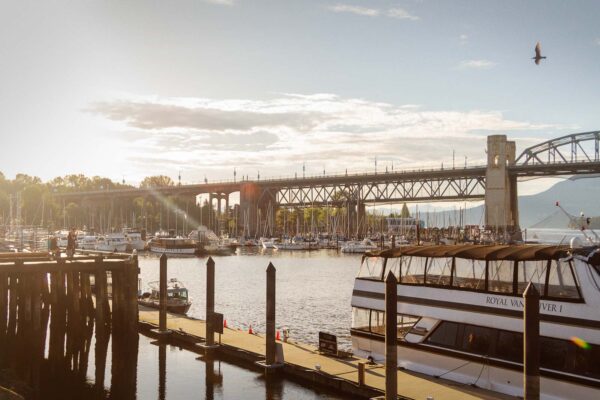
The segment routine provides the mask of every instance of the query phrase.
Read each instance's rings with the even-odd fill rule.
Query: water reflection
[[[177,399],[192,398],[212,400],[229,399],[341,399],[333,394],[305,388],[279,375],[267,375],[252,363],[238,365],[239,362],[218,356],[204,357],[199,361],[195,353],[161,342],[153,342],[148,338],[124,329],[124,323],[117,318],[99,318],[89,304],[68,299],[65,291],[58,288],[57,293],[44,292],[41,297],[44,301],[35,306],[36,295],[17,296],[15,291],[19,284],[9,287],[9,311],[0,321],[0,384],[11,387],[27,399],[93,400],[100,399],[130,400],[137,399]]]

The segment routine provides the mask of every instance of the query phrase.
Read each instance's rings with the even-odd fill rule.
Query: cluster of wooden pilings
[[[90,391],[101,395],[105,390],[104,386],[108,344],[112,337],[112,369],[111,394],[119,393],[120,398],[134,398],[136,391],[137,344],[138,338],[137,328],[138,316],[137,298],[138,264],[137,258],[122,255],[106,256],[82,256],[54,258],[42,253],[11,253],[0,255],[0,367],[14,371],[19,380],[31,388],[30,398],[41,398],[54,390],[71,392],[81,390],[82,395]],[[89,352],[95,343],[95,384],[91,387],[86,382]],[[73,388],[73,379],[81,384],[81,388]]]

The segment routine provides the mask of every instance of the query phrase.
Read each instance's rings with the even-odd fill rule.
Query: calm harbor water
[[[265,271],[270,261],[277,269],[276,308],[277,330],[287,326],[292,340],[314,344],[318,343],[318,331],[324,331],[337,335],[341,347],[350,348],[351,298],[354,278],[360,266],[361,256],[341,254],[334,250],[301,251],[283,251],[241,248],[232,256],[214,257],[216,277],[215,311],[223,313],[229,327],[247,330],[250,325],[259,333],[264,333],[265,315]],[[177,278],[186,284],[193,304],[187,315],[198,318],[205,319],[205,279],[207,258],[190,257],[182,258],[173,257],[168,259],[168,276]],[[142,286],[159,278],[159,264],[158,255],[150,253],[140,254]]]

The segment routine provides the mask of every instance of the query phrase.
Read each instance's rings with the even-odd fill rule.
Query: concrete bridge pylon
[[[491,229],[504,231],[510,233],[519,232],[519,226],[517,182],[517,178],[514,174],[510,174],[510,167],[515,164],[516,150],[516,146],[514,141],[508,141],[506,135],[492,135],[487,137],[487,157],[486,180],[485,203],[485,225]]]

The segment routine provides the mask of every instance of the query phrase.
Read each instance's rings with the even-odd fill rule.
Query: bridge
[[[485,222],[487,226],[512,231],[518,229],[517,179],[522,178],[550,176],[595,174],[600,173],[600,131],[571,134],[544,142],[526,149],[516,158],[516,145],[504,135],[487,136],[487,165],[461,168],[422,169],[394,172],[332,175],[328,176],[235,181],[146,188],[139,188],[55,194],[67,200],[85,203],[113,202],[117,199],[141,197],[149,201],[171,196],[187,198],[191,204],[196,205],[196,196],[202,194],[208,195],[211,206],[216,201],[218,220],[222,213],[230,211],[229,198],[232,193],[240,192],[240,204],[236,211],[240,221],[245,221],[250,226],[248,234],[255,235],[262,218],[276,207],[344,206],[348,209],[348,221],[360,221],[365,214],[365,205],[386,203],[470,200],[485,200]],[[226,204],[223,211],[222,200]]]

